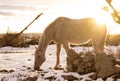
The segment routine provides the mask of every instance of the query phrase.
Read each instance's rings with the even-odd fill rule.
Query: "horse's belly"
[[[72,38],[70,41],[69,39],[69,43],[74,45],[78,45],[82,44],[87,43],[91,40],[91,38],[83,37],[85,38],[80,38],[76,39],[78,38]]]

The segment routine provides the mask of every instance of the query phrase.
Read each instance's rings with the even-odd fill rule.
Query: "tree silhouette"
[[[113,11],[114,12],[110,15],[112,16],[114,21],[119,24],[120,24],[120,18],[119,14],[116,9],[112,6],[111,2],[113,1],[111,0],[106,0],[106,1]]]

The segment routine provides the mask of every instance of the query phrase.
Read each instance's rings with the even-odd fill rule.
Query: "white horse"
[[[92,45],[94,49],[95,52],[103,52],[104,48],[105,38],[106,40],[107,29],[105,24],[98,24],[94,18],[75,19],[72,19],[64,17],[60,17],[58,18],[49,25],[46,28],[43,33],[41,38],[40,39],[38,46],[38,47],[35,52],[35,57],[34,68],[35,70],[39,70],[39,68],[45,60],[45,52],[47,47],[50,42],[51,41],[55,41],[57,44],[57,59],[56,63],[55,68],[58,68],[60,63],[60,58],[59,60],[60,54],[61,45],[63,45],[64,48],[66,52],[67,53],[69,49],[69,44],[82,44],[87,42],[91,40],[92,41]]]

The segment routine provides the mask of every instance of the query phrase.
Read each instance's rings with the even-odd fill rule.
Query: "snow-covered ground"
[[[85,75],[81,75],[76,73],[64,73],[64,71],[62,70],[54,70],[53,68],[55,64],[56,60],[56,46],[54,45],[49,45],[46,51],[46,60],[42,66],[41,65],[41,69],[45,69],[42,71],[34,71],[33,69],[34,59],[34,55],[35,47],[34,45],[26,48],[4,47],[0,48],[0,81],[31,81],[50,81],[44,78],[46,78],[54,76],[54,79],[51,81],[67,81],[61,76],[64,75],[70,75],[75,76],[79,79],[81,79],[78,81],[82,81],[91,80],[91,78],[89,78],[89,75],[91,75],[95,73],[90,73]],[[61,66],[65,68],[66,66],[66,54],[64,49],[62,47],[61,54]],[[76,52],[79,52],[91,50],[93,49],[90,47],[74,47],[73,50],[74,48]],[[120,46],[110,46],[105,48],[106,50],[104,51],[112,52],[108,49],[112,50],[115,54],[120,47]],[[114,80],[110,77],[111,78],[107,78],[107,81],[112,81]],[[100,78],[99,78],[95,81],[104,81]],[[118,80],[119,81],[120,81],[120,79]]]

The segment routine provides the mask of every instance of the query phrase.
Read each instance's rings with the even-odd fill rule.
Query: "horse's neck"
[[[51,34],[52,36],[51,32],[47,31],[46,31],[44,33],[43,31],[42,37],[41,37],[38,45],[38,49],[44,52],[46,49],[48,45],[52,39],[52,38]]]

